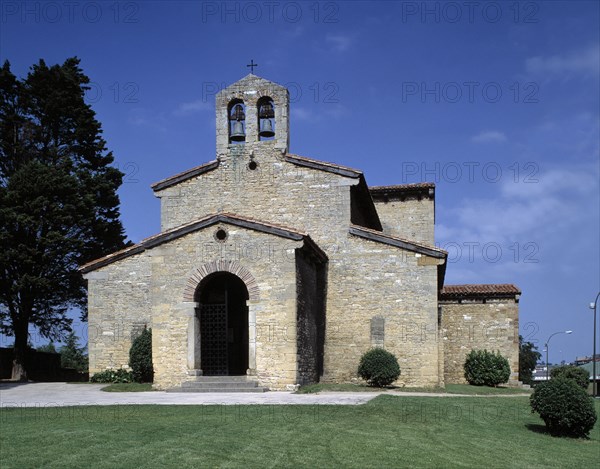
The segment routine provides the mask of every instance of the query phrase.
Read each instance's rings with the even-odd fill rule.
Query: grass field
[[[108,392],[147,392],[154,391],[151,383],[114,383],[100,389],[103,391]]]
[[[530,412],[527,397],[502,398],[452,397],[444,398],[383,395],[362,406],[110,406],[58,408],[3,409],[1,413],[1,468],[112,468],[271,467],[396,467],[548,468],[595,467],[600,450],[600,424],[596,425],[589,440],[555,438],[546,434],[541,420]],[[600,402],[596,401],[596,409],[600,412]]]
[[[362,384],[325,384],[319,383],[300,387],[297,392],[301,394],[306,393],[333,392],[364,392],[387,391],[416,392],[441,393],[455,394],[478,395],[518,394],[527,394],[531,391],[517,388],[501,387],[474,386],[466,384],[450,384],[443,388],[434,387],[420,388],[397,388],[393,387],[381,389],[372,387]]]

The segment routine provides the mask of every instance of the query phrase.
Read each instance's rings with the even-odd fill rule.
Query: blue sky
[[[13,72],[23,77],[31,65],[43,57],[50,65],[76,55],[93,83],[87,97],[102,123],[106,140],[126,178],[120,191],[123,221],[128,237],[135,242],[159,231],[159,203],[149,187],[150,183],[215,158],[214,92],[246,75],[250,58],[260,65],[255,73],[291,89],[291,152],[364,170],[369,185],[436,181],[436,242],[450,252],[446,283],[516,283],[523,291],[520,307],[521,333],[541,349],[552,332],[570,329],[574,334],[554,336],[550,346],[551,363],[592,353],[592,313],[588,306],[600,289],[599,88],[599,3],[594,1],[488,2],[319,2],[105,1],[87,2],[3,1],[0,5],[0,59],[11,61]]]

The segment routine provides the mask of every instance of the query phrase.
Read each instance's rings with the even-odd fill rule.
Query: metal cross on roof
[[[253,73],[253,69],[259,65],[257,64],[255,64],[252,59],[250,64],[246,65],[246,66],[251,68],[251,73]]]

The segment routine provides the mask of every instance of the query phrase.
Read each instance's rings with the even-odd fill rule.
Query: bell
[[[244,111],[242,105],[238,104],[236,104],[233,109],[232,116],[231,114],[230,120],[235,120],[240,121],[245,119],[245,116]]]
[[[234,121],[233,123],[232,130],[230,137],[231,142],[232,141],[245,141],[245,134],[242,122],[238,121]]]
[[[274,116],[274,111],[273,104],[270,102],[266,102],[260,106],[259,115],[260,118],[273,118]]]
[[[259,133],[259,137],[269,138],[274,136],[275,134],[273,130],[272,124],[270,119],[261,119],[261,129]]]

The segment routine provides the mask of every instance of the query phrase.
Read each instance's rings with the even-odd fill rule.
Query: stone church
[[[290,153],[289,96],[288,89],[251,73],[220,92],[216,98],[216,159],[151,185],[161,204],[161,232],[132,246],[80,267],[88,283],[90,375],[108,368],[127,367],[130,344],[145,327],[151,328],[155,388],[188,390],[214,388],[292,389],[298,385],[319,382],[356,382],[359,357],[372,347],[382,347],[397,355],[401,370],[398,386],[442,386],[446,383],[464,382],[462,366],[470,349],[499,350],[510,362],[513,380],[518,379],[518,288],[512,285],[444,285],[448,253],[434,245],[435,185],[426,183],[372,187],[359,170]]]

